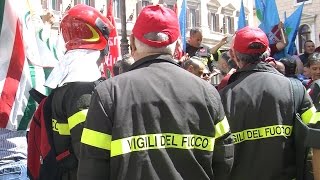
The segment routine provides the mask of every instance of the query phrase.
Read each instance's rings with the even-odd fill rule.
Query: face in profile
[[[189,43],[190,45],[198,48],[199,47],[200,47],[202,40],[202,33],[200,32],[198,32],[194,34],[190,37]]]

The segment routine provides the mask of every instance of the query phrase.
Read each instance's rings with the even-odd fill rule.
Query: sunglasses
[[[204,73],[200,76],[203,77],[209,76],[208,77],[212,74],[210,73]]]

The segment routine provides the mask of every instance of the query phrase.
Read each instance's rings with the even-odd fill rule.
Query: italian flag
[[[46,94],[46,90],[43,85],[45,81],[44,68],[38,64],[41,64],[41,58],[39,55],[36,37],[36,33],[32,27],[32,21],[30,15],[30,5],[28,0],[0,0],[0,128],[4,128],[12,130],[27,130],[29,122],[38,104],[30,97],[29,92],[32,87],[45,94]]]

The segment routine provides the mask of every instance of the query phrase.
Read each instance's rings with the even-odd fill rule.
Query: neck
[[[133,57],[135,61],[137,61],[145,57],[158,54],[162,54],[160,53],[144,53],[140,54],[136,54],[131,56]]]

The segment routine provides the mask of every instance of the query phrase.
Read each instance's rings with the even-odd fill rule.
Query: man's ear
[[[135,38],[132,33],[130,36],[130,45],[131,55],[135,55],[134,54],[136,50],[135,42]]]

